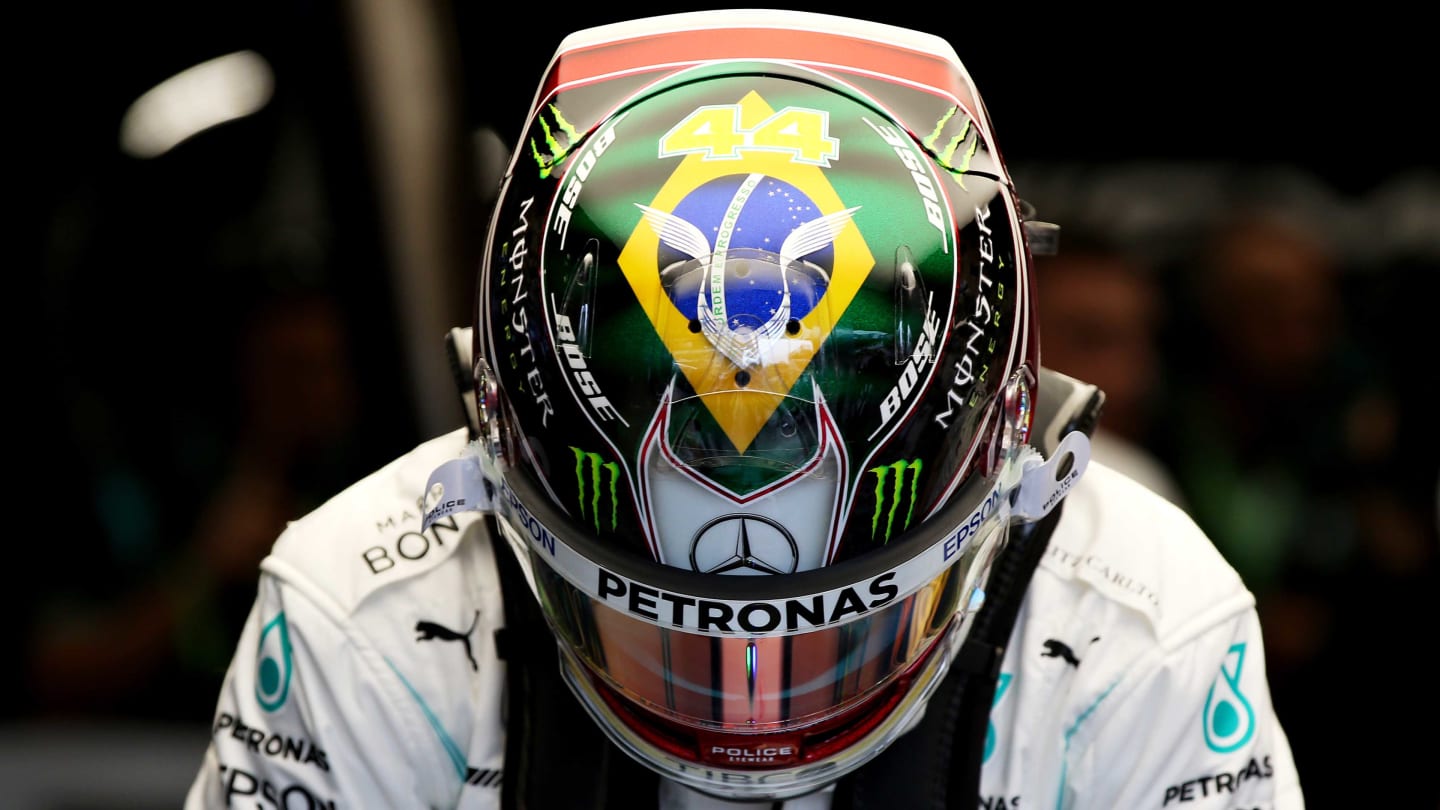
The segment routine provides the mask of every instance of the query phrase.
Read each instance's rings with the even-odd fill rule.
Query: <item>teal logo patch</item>
[[[987,729],[982,759],[982,763],[988,761],[995,749],[997,739],[996,730],[992,719],[987,724]],[[1006,692],[1013,678],[1013,674],[1003,673],[999,675],[992,703],[992,712]]]
[[[1247,645],[1239,642],[1231,647],[1210,690],[1205,703],[1203,723],[1204,735],[1207,746],[1216,753],[1230,753],[1240,748],[1250,741],[1254,733],[1256,721],[1253,708],[1242,692],[1240,683]]]
[[[258,649],[255,682],[256,699],[262,708],[272,712],[280,708],[286,701],[292,673],[292,651],[285,616],[283,610],[266,624],[262,630]]]

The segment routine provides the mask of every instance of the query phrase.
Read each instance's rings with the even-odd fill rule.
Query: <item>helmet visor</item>
[[[917,662],[955,614],[972,554],[913,593],[845,624],[788,635],[708,635],[661,627],[599,601],[577,589],[545,565],[535,570],[536,579],[560,639],[602,681],[640,706],[671,721],[703,730],[747,733],[797,730],[841,714]],[[777,627],[787,621],[770,602],[756,602],[736,621]],[[639,610],[663,608],[655,597],[641,591],[628,595]],[[814,612],[820,600],[791,599],[789,611]]]
[[[542,498],[523,499],[507,485],[499,522],[510,543],[528,550],[533,585],[543,610],[571,662],[583,666],[581,695],[594,711],[597,697],[651,744],[685,761],[728,769],[768,769],[810,762],[826,756],[842,723],[851,744],[859,715],[874,713],[872,727],[896,704],[881,697],[912,676],[942,636],[970,615],[971,597],[1002,543],[1008,521],[999,489],[978,478],[916,536],[877,553],[813,571],[760,577],[703,575],[641,560],[603,555],[604,546],[585,543],[582,531],[563,539],[552,530],[566,520]]]

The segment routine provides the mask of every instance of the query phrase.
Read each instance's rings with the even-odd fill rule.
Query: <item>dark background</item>
[[[12,350],[22,491],[40,492],[39,519],[18,533],[9,597],[26,653],[7,670],[6,717],[15,736],[60,728],[56,749],[114,728],[169,729],[202,747],[219,681],[254,588],[254,563],[283,523],[420,440],[459,423],[459,406],[441,369],[444,329],[468,321],[473,278],[500,161],[518,132],[542,71],[563,34],[618,15],[542,5],[365,1],[53,5],[11,34],[31,46],[14,121],[24,140],[11,163],[34,188],[22,194],[27,251],[12,305],[24,327]],[[1024,7],[947,5],[874,8],[872,17],[950,38],[985,97],[1005,159],[1044,219],[1106,220],[1164,266],[1179,261],[1234,188],[1260,185],[1330,229],[1343,255],[1348,324],[1399,412],[1401,450],[1370,483],[1397,497],[1431,543],[1435,539],[1436,471],[1423,398],[1437,343],[1427,320],[1440,262],[1440,181],[1436,171],[1435,66],[1420,22],[1373,3],[1335,16],[1260,17],[1249,8],[1202,5],[1059,13]],[[1386,807],[1434,807],[1435,701],[1417,659],[1433,644],[1437,601],[1408,595],[1433,580],[1434,547],[1398,575],[1357,581],[1331,570],[1306,595],[1352,621],[1326,638],[1324,652],[1275,686],[1312,807],[1338,807],[1373,798]],[[128,157],[117,147],[121,116],[142,92],[191,65],[244,48],[260,53],[274,72],[274,98],[258,114],[205,131],[155,159]],[[159,772],[191,774],[200,761],[195,756]],[[684,10],[627,5],[625,15]]]

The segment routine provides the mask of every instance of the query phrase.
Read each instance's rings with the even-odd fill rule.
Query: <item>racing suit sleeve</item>
[[[212,737],[185,803],[186,810],[221,808],[455,807],[465,780],[446,767],[458,753],[441,749],[397,670],[346,621],[341,610],[269,573],[262,573],[256,599],[223,682],[213,722]]]
[[[1173,810],[1302,810],[1304,803],[1288,740],[1272,706],[1259,621],[1253,606],[1238,610],[1215,606],[1224,618],[1218,622],[1201,617],[1173,635],[1141,661],[1066,732],[1066,777],[1061,806],[1077,808],[1159,808]]]

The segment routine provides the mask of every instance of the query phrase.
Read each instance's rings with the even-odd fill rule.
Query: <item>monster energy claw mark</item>
[[[566,143],[562,145],[542,113],[536,117],[543,130],[546,149],[542,152],[534,138],[530,139],[531,153],[539,168],[541,179],[548,178],[554,166],[562,160],[580,139],[580,134],[574,126],[566,120],[558,108],[553,104],[546,107],[555,119],[555,127],[565,135]]]
[[[941,134],[950,120],[958,112],[958,107],[951,107],[939,120],[933,130],[922,142],[925,147],[933,152],[941,165],[958,174],[962,174],[968,171],[970,162],[978,149],[979,141],[978,137],[972,137],[973,122],[966,118],[959,133],[951,138],[943,149],[937,149]],[[955,153],[961,144],[969,142],[965,152],[958,164],[954,161]]]
[[[958,111],[958,107],[952,106],[945,113],[937,122],[931,133],[921,141],[929,149],[935,152],[935,144],[937,143],[941,133],[949,121]]]
[[[600,517],[600,502],[604,473],[608,473],[608,491],[610,503],[610,530],[614,531],[617,527],[618,507],[617,487],[619,468],[616,462],[605,462],[599,454],[581,451],[578,447],[570,446],[576,458],[577,499],[579,504],[581,518],[585,517],[587,487],[589,491],[589,506],[590,516],[597,531],[601,530]]]
[[[877,532],[882,511],[886,512],[884,542],[888,543],[891,538],[896,515],[906,487],[906,471],[910,473],[909,480],[909,498],[902,531],[908,528],[912,518],[918,490],[918,480],[924,462],[917,460],[900,460],[888,465],[877,466],[868,470],[876,475],[875,496],[875,504],[872,516],[872,540]],[[888,511],[885,507],[886,499],[886,484],[893,470],[894,476],[890,489],[891,498]]]

